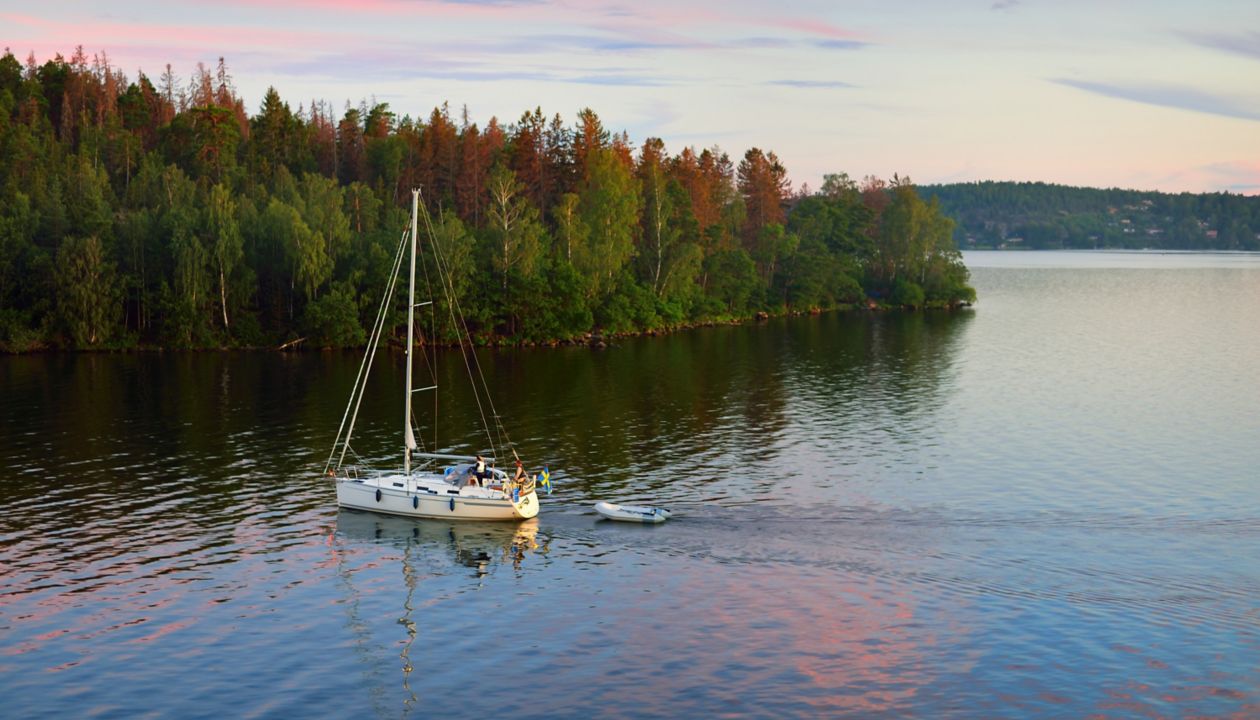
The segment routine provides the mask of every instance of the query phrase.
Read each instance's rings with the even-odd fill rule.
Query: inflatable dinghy
[[[619,521],[654,524],[661,523],[670,518],[671,513],[666,509],[641,506],[626,506],[602,501],[595,504],[594,509],[601,515],[606,518]]]

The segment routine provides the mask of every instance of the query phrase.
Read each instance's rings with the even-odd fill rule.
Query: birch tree
[[[236,217],[237,210],[236,203],[229,188],[222,184],[217,184],[211,188],[206,209],[206,223],[210,241],[210,253],[218,278],[220,307],[224,330],[229,330],[228,294],[227,281],[243,257],[243,240]]]
[[[507,291],[509,282],[509,273],[514,270],[527,274],[531,273],[542,248],[543,227],[539,221],[538,211],[522,194],[524,188],[517,180],[514,173],[501,165],[497,165],[491,172],[488,185],[491,201],[488,213],[489,222],[494,241],[493,266],[501,276],[502,290]]]

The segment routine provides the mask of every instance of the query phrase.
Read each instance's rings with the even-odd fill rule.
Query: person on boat
[[[473,472],[473,474],[479,485],[492,474],[487,468],[486,460],[481,456],[477,454]]]
[[[517,458],[516,463],[516,471],[514,479],[514,482],[520,483],[527,478],[527,474],[524,469],[521,461]]]

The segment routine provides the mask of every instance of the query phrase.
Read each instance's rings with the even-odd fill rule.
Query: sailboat
[[[415,301],[416,258],[419,234],[420,190],[412,190],[411,227],[401,238],[388,284],[343,418],[324,472],[335,479],[338,506],[407,517],[471,520],[520,520],[535,517],[540,510],[535,478],[524,473],[520,459],[508,443],[518,471],[513,477],[495,467],[496,455],[463,455],[419,451],[412,423],[412,398],[415,393],[437,390],[435,373],[433,385],[413,389],[414,318],[417,307],[432,306],[432,300],[419,303]],[[401,470],[366,472],[345,462],[368,374],[386,324],[393,293],[407,245],[410,249],[405,387],[404,396],[403,466]],[[440,248],[435,245],[434,257],[440,281],[453,315],[458,304],[442,265]],[[484,383],[478,391],[471,368],[477,361],[461,338],[460,344],[475,392],[487,391]],[[425,225],[431,243],[435,237],[426,210]],[[463,322],[458,322],[461,334],[468,335]]]

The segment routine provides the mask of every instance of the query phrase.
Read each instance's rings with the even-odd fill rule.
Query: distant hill
[[[937,196],[945,213],[956,220],[955,238],[960,248],[1053,249],[1130,248],[1194,250],[1260,250],[1260,197],[1225,193],[1175,194],[1115,189],[1082,188],[1042,183],[985,182],[919,186],[924,197]]]

